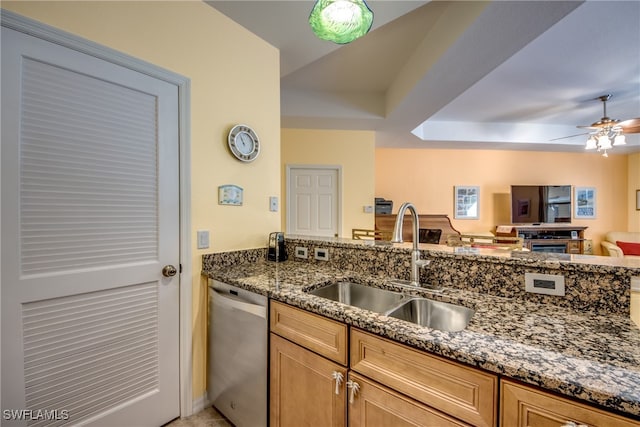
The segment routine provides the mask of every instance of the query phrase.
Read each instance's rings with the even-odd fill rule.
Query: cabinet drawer
[[[349,408],[348,423],[349,427],[400,426],[410,425],[415,426],[466,427],[470,426],[464,423],[412,399],[380,385],[356,374],[350,373],[348,378],[359,385],[359,390]]]
[[[270,330],[275,333],[336,362],[346,366],[348,361],[347,352],[347,326],[343,324],[309,312],[274,301],[272,301],[270,311]]]
[[[496,375],[488,374],[473,368],[416,350],[404,345],[352,328],[351,333],[351,368],[364,375],[445,413],[450,414],[470,424],[478,426],[494,426],[497,420],[497,405],[498,379]]]
[[[577,241],[573,242],[568,242],[567,245],[567,250],[566,248],[567,253],[577,254],[581,253],[581,242]]]
[[[507,380],[501,380],[501,425],[519,427],[559,427],[571,421],[577,424],[582,424],[592,427],[639,427],[640,423],[567,399],[527,386]]]

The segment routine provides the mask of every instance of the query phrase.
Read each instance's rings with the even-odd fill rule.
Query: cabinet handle
[[[349,399],[349,403],[353,405],[354,399],[355,397],[358,392],[360,387],[358,383],[354,382],[356,381],[349,380],[346,384],[348,388],[350,388]]]
[[[335,394],[338,395],[339,393],[339,389],[344,379],[344,377],[342,373],[337,371],[333,371],[332,376],[336,383],[335,388]]]
[[[573,421],[567,421],[566,423],[561,426],[562,427],[588,427],[587,425],[583,424],[579,424]]]

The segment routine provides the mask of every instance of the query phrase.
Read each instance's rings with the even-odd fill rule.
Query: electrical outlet
[[[295,257],[298,258],[303,259],[307,259],[308,257],[308,249],[305,247],[295,247]]]
[[[205,249],[209,248],[210,243],[209,242],[209,231],[207,230],[198,230],[197,233],[197,248],[200,249]]]
[[[366,213],[373,213],[374,211],[374,207],[371,205],[367,205],[363,206],[363,212]]]
[[[324,248],[314,248],[314,257],[316,260],[327,261],[329,260],[329,253],[328,249]]]
[[[525,289],[527,292],[550,295],[563,296],[565,295],[565,283],[563,275],[542,274],[536,273],[531,273],[525,272]]]

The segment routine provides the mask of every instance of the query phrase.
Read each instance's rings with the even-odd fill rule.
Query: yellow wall
[[[281,153],[282,171],[282,193],[284,199],[286,184],[286,165],[342,165],[343,182],[342,189],[342,228],[341,237],[350,237],[352,228],[361,228],[372,229],[374,225],[374,215],[363,211],[364,205],[374,205],[374,164],[375,136],[374,132],[365,131],[314,130],[306,129],[282,129]],[[283,199],[282,206],[282,229],[286,231],[286,205]]]
[[[204,3],[197,1],[56,2],[2,2],[2,7],[144,60],[187,77],[191,79],[191,190],[192,260],[188,260],[192,265],[193,315],[193,396],[198,399],[206,390],[206,284],[200,277],[202,253],[265,246],[268,232],[280,227],[280,214],[268,211],[268,197],[280,195],[280,154],[279,51]],[[237,123],[245,123],[254,127],[262,141],[262,151],[259,158],[251,164],[243,164],[231,158],[226,147],[226,135],[230,127]],[[217,201],[217,187],[224,184],[236,184],[244,188],[244,205],[240,207],[218,206]],[[202,229],[211,231],[211,250],[196,250],[195,232]]]
[[[485,232],[494,230],[496,225],[510,223],[510,185],[515,184],[587,186],[597,188],[597,219],[572,219],[572,224],[586,226],[585,237],[593,240],[594,254],[600,254],[600,241],[609,230],[627,230],[628,214],[627,204],[628,184],[627,171],[633,162],[637,170],[640,162],[628,160],[629,156],[610,154],[608,158],[585,153],[558,153],[490,150],[431,150],[378,148],[376,152],[376,196],[394,200],[394,211],[403,201],[412,201],[421,214],[448,214],[454,227],[461,232]],[[453,218],[454,200],[454,188],[458,185],[480,186],[480,215],[478,220],[457,220]]]
[[[640,189],[640,153],[636,153],[628,155],[628,207],[629,205],[628,214],[628,231],[640,232],[640,210],[636,210],[636,197],[640,197],[636,195],[636,191]]]

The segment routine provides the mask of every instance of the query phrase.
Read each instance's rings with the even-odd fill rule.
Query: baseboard
[[[193,401],[192,406],[192,413],[195,414],[203,410],[211,405],[209,401],[206,391],[203,395]]]

